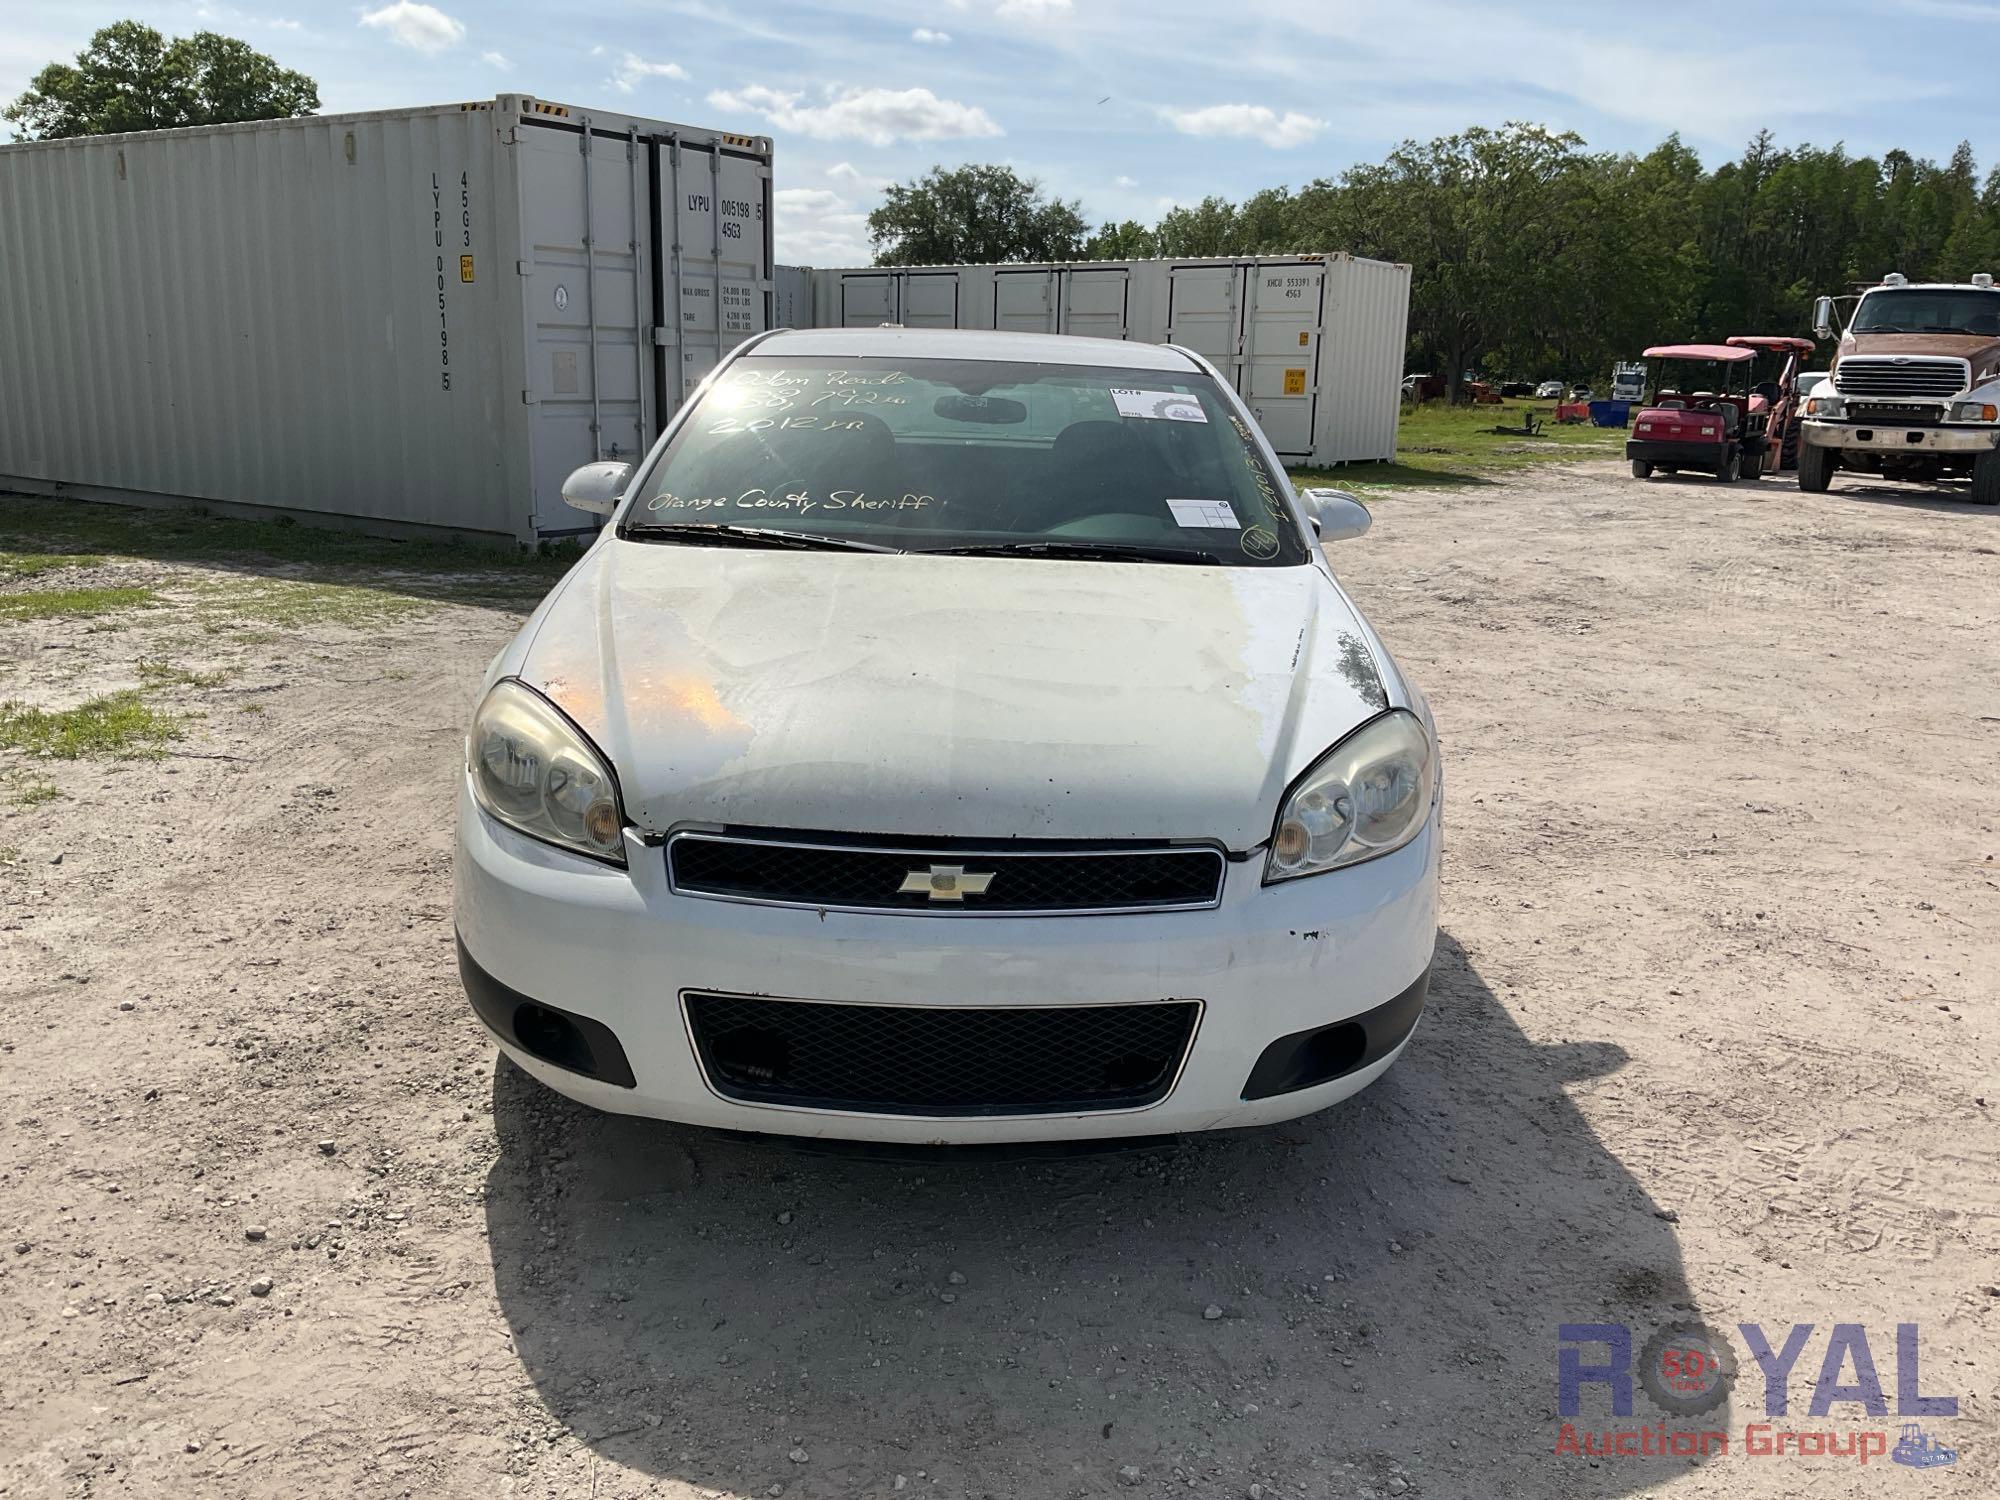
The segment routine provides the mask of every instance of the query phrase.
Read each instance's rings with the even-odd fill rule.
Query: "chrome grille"
[[[1835,389],[1844,396],[1938,398],[1954,396],[1970,388],[1969,365],[1965,359],[1934,356],[1850,356],[1839,361],[1834,377]]]
[[[969,847],[935,839],[907,843],[809,838],[749,833],[681,833],[668,840],[669,882],[675,893],[763,904],[942,915],[1000,915],[1135,912],[1211,907],[1219,903],[1225,862],[1220,850],[1198,847],[1081,847],[1029,840]]]

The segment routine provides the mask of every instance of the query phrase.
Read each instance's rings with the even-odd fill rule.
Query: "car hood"
[[[589,552],[544,609],[515,674],[558,704],[613,761],[628,816],[647,833],[704,823],[796,830],[994,838],[1211,839],[1244,850],[1267,839],[1285,785],[1331,743],[1388,705],[1381,669],[1351,605],[1321,570],[742,550],[606,540]]]
[[[1968,360],[1975,384],[1992,377],[2000,367],[2000,341],[1989,335],[1970,334],[1911,333],[1907,334],[1849,334],[1844,337],[1837,352],[1843,357],[1850,355],[1890,356],[1898,355],[1962,357]]]

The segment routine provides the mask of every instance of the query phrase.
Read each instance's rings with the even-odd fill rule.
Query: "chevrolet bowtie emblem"
[[[984,893],[994,877],[992,872],[969,872],[961,865],[932,864],[925,869],[909,871],[899,888],[901,894],[925,894],[931,902],[962,902],[967,894],[979,895]]]

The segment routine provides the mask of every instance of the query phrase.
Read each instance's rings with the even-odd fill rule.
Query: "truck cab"
[[[1860,295],[1842,332],[1829,378],[1805,399],[1798,476],[1801,490],[1825,491],[1838,470],[1928,485],[1946,479],[1970,478],[1970,500],[2000,505],[2000,294],[1990,274],[1975,275],[1966,283],[1915,283],[1893,272]],[[1832,338],[1837,299],[1822,296],[1815,306],[1816,332]]]

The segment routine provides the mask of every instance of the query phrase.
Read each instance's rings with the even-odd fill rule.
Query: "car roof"
[[[1068,335],[883,326],[875,327],[776,331],[757,341],[745,354],[761,357],[803,356],[978,359],[1029,364],[1063,364],[1187,373],[1200,368],[1190,356],[1170,346]]]
[[[1809,354],[1817,347],[1814,341],[1803,337],[1774,335],[1738,335],[1728,337],[1727,344],[1737,347],[1781,351],[1789,350]]]
[[[1734,363],[1754,358],[1753,349],[1712,344],[1678,344],[1649,347],[1644,352],[1644,357],[1651,358],[1698,360]]]

